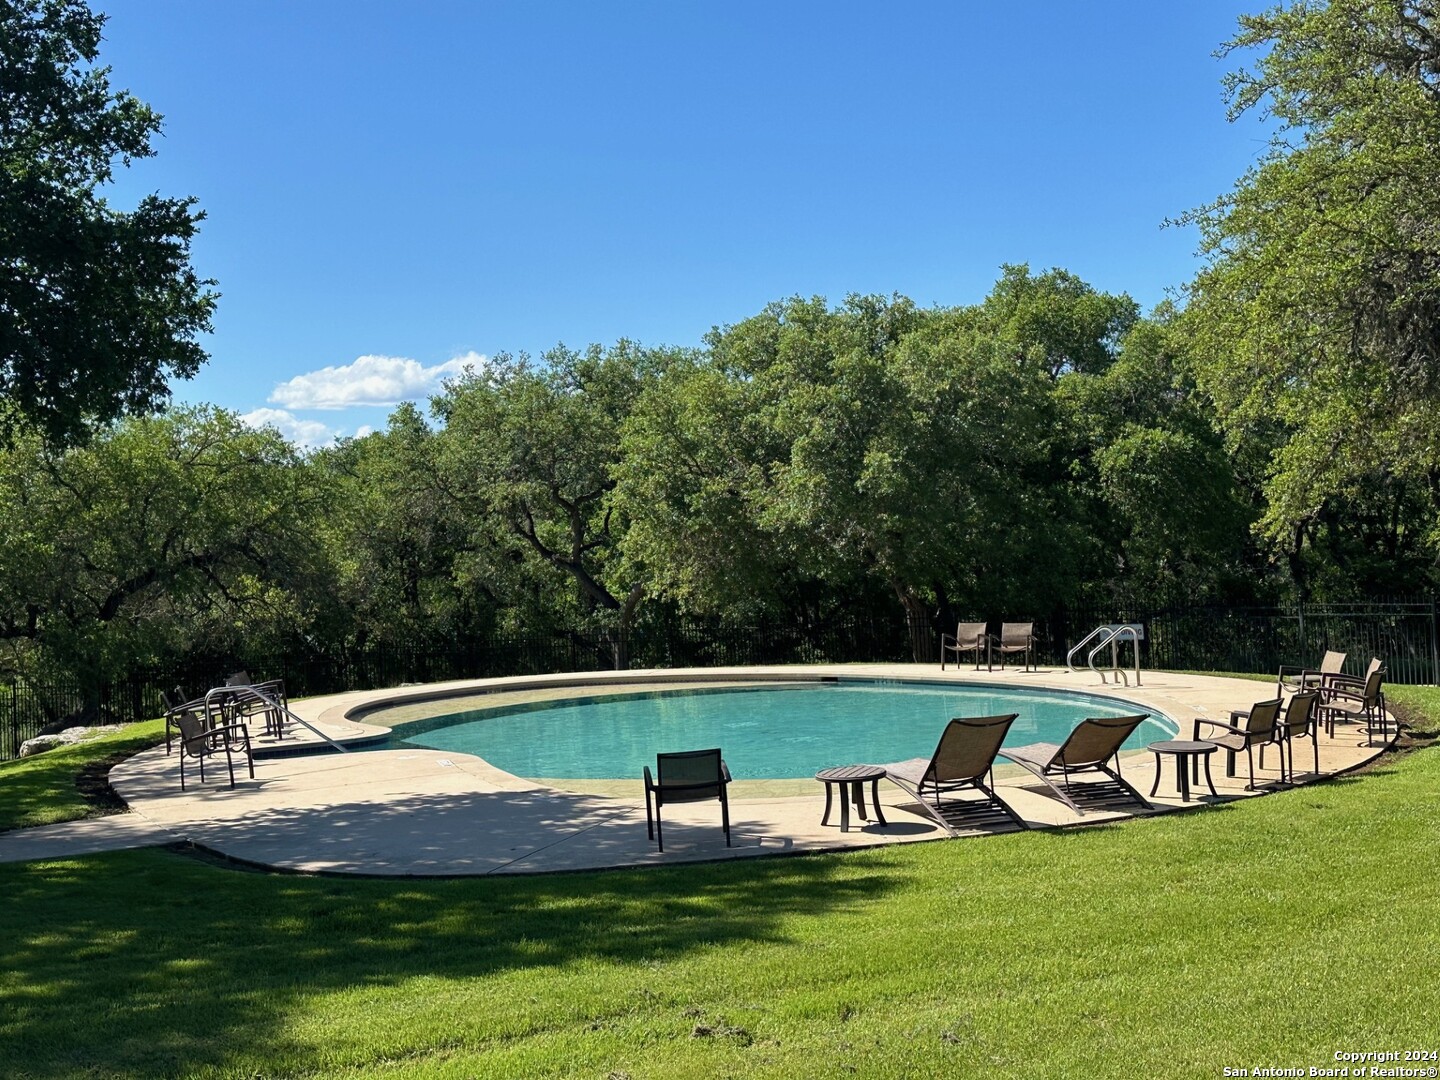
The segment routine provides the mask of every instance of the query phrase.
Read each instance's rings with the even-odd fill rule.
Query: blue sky
[[[736,322],[787,296],[901,292],[923,305],[979,302],[1008,262],[1069,269],[1102,290],[1128,292],[1147,309],[1194,274],[1196,234],[1161,222],[1225,193],[1264,148],[1265,130],[1254,117],[1226,123],[1217,48],[1252,4],[1221,2],[848,3],[844,2],[380,2],[376,0],[94,0],[110,16],[101,55],[113,78],[166,116],[156,155],[123,173],[109,197],[123,207],[145,192],[196,196],[209,216],[194,247],[194,264],[222,293],[203,373],[174,387],[176,401],[213,401],[311,443],[382,426],[395,400],[422,400],[467,359],[629,338],[651,344],[696,345],[712,326]]]

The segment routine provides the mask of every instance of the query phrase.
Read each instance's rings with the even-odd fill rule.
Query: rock
[[[20,749],[19,756],[23,758],[39,754],[59,746],[72,744],[78,740],[63,734],[57,734],[37,736],[22,743]]]
[[[22,743],[20,749],[19,756],[23,758],[45,752],[59,746],[76,744],[102,735],[121,730],[123,725],[109,724],[89,727],[79,726],[69,727],[58,733],[37,736]]]

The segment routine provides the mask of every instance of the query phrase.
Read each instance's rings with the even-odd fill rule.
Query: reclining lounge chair
[[[1118,754],[1122,744],[1149,715],[1143,714],[1116,718],[1092,718],[1082,721],[1060,745],[1044,742],[1000,750],[998,756],[1013,762],[1030,772],[1049,788],[1052,793],[1079,815],[1085,813],[1071,798],[1070,776],[1086,772],[1099,772],[1117,784],[1125,794],[1147,809],[1151,806],[1119,773]],[[1064,790],[1053,782],[1054,775],[1060,777]]]
[[[912,795],[945,830],[953,835],[955,831],[942,815],[941,793],[972,789],[980,793],[984,800],[955,800],[965,806],[981,806],[987,803],[998,809],[1020,828],[1027,828],[1026,822],[999,798],[993,787],[993,764],[1002,743],[1017,714],[987,717],[952,719],[944,730],[931,759],[918,758],[882,765],[888,779]],[[933,808],[925,802],[927,793],[933,801]]]

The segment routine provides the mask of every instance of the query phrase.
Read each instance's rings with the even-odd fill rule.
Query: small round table
[[[1187,766],[1187,760],[1193,763],[1203,760],[1205,780],[1212,796],[1219,797],[1210,775],[1209,756],[1221,748],[1216,743],[1200,740],[1165,740],[1149,744],[1147,749],[1155,755],[1155,780],[1150,793],[1153,797],[1158,789],[1164,755],[1174,756],[1177,766],[1177,787],[1183,802],[1190,801],[1190,770]]]
[[[821,826],[828,826],[831,812],[833,789],[839,785],[841,802],[840,817],[840,828],[842,832],[849,830],[849,807],[852,797],[860,819],[867,819],[863,790],[863,784],[869,782],[871,786],[871,802],[874,808],[876,821],[881,826],[887,826],[878,798],[878,782],[885,777],[884,769],[869,765],[851,765],[826,769],[816,773],[816,779],[825,785],[826,804]]]

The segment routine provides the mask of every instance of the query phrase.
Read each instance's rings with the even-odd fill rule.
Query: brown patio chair
[[[171,692],[161,691],[160,696],[165,712],[166,729],[165,734],[167,755],[171,753],[174,737],[179,731],[177,720],[181,713],[194,713],[203,720],[206,716],[204,699],[187,700],[184,690],[178,685]]]
[[[226,677],[226,687],[236,688],[236,692],[227,702],[230,722],[246,722],[258,716],[264,721],[266,733],[278,739],[285,737],[285,712],[289,707],[283,679],[252,682],[249,672],[241,670]]]
[[[1318,689],[1296,692],[1287,704],[1284,715],[1275,722],[1273,742],[1278,746],[1281,757],[1281,780],[1286,783],[1295,784],[1294,752],[1293,743],[1294,738],[1311,738],[1314,754],[1314,775],[1319,777],[1318,750],[1318,718],[1314,710],[1321,693]],[[1260,751],[1260,764],[1263,769],[1265,748],[1262,743]]]
[[[1044,742],[1000,750],[998,756],[1011,761],[1035,775],[1063,802],[1078,814],[1085,813],[1071,798],[1070,776],[1078,773],[1099,772],[1116,782],[1126,795],[1149,810],[1150,804],[1120,774],[1118,755],[1123,742],[1148,718],[1148,714],[1114,718],[1089,718],[1082,721],[1060,745]],[[1051,776],[1060,776],[1064,791],[1051,780]]]
[[[1328,735],[1333,738],[1337,721],[1364,721],[1367,745],[1372,744],[1377,725],[1383,740],[1389,737],[1389,719],[1383,689],[1385,666],[1376,658],[1370,662],[1363,680],[1345,676],[1333,677],[1321,686],[1318,709],[1326,725]]]
[[[1226,776],[1235,777],[1236,753],[1242,749],[1246,752],[1249,771],[1249,782],[1244,790],[1255,791],[1255,766],[1253,747],[1262,745],[1262,768],[1263,764],[1263,745],[1274,741],[1276,727],[1282,703],[1279,697],[1255,703],[1249,710],[1232,711],[1230,723],[1198,717],[1193,723],[1192,738],[1215,743],[1227,750]]]
[[[1330,650],[1325,653],[1318,668],[1311,669],[1289,665],[1282,665],[1277,676],[1277,693],[1287,690],[1299,690],[1317,688],[1333,676],[1341,675],[1347,653]]]
[[[658,850],[663,851],[663,833],[661,827],[661,809],[665,804],[719,799],[722,813],[722,825],[727,847],[731,846],[727,788],[732,779],[719,749],[657,754],[655,775],[653,779],[648,765],[642,770],[645,787],[648,837],[657,840]],[[652,794],[654,802],[653,823],[651,807]]]
[[[254,778],[254,765],[248,730],[244,723],[219,726],[206,726],[202,714],[182,712],[175,719],[180,732],[180,775],[182,791],[185,790],[185,762],[187,757],[198,759],[201,783],[205,780],[205,762],[207,758],[224,755],[229,773],[230,787],[235,787],[234,758],[235,754],[243,754],[248,765],[250,778]]]
[[[959,623],[955,635],[941,634],[941,666],[944,671],[947,653],[954,653],[957,668],[961,653],[973,653],[975,657],[975,670],[980,670],[980,655],[983,651],[988,665],[990,638],[986,631],[987,624],[983,622]]]
[[[945,729],[931,758],[917,758],[881,765],[888,779],[909,793],[949,832],[955,832],[942,815],[941,794],[971,788],[983,795],[983,800],[955,800],[965,806],[982,806],[988,803],[1001,811],[1015,824],[1023,829],[1028,827],[1023,819],[1006,805],[994,791],[992,764],[1017,713],[997,716],[952,719]],[[933,799],[933,810],[925,801],[926,793]]]
[[[991,656],[998,654],[1003,670],[1006,656],[1017,653],[1023,654],[1024,670],[1029,671],[1033,666],[1034,636],[1033,629],[1034,623],[1003,623],[1000,634],[992,639]]]

